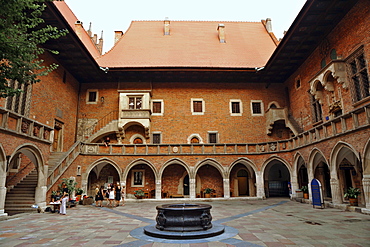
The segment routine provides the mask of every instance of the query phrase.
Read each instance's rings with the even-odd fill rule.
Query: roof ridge
[[[217,22],[234,23],[259,23],[262,21],[229,21],[211,20],[175,20],[169,19],[169,21],[178,22]],[[134,22],[156,22],[160,21],[162,22],[166,20],[164,19],[162,20],[132,20],[131,23]]]

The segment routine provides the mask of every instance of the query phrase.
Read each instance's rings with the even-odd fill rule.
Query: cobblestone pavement
[[[27,213],[8,217],[0,222],[0,246],[107,246],[134,247],[143,246],[148,247],[169,246],[199,247],[244,246],[333,246],[370,246],[370,215],[368,215],[331,208],[317,209],[308,204],[291,201],[285,198],[274,198],[266,200],[232,200],[205,202],[198,202],[212,205],[213,222],[225,225],[226,233],[217,237],[195,240],[168,240],[149,237],[144,234],[142,228],[155,222],[156,206],[169,203],[176,203],[176,201],[164,202],[142,200],[138,202],[128,202],[122,207],[111,208],[79,205],[75,208],[67,209],[67,215],[63,216],[55,213]]]

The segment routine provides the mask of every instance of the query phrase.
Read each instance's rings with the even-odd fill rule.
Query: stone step
[[[34,205],[35,202],[33,200],[31,201],[21,201],[23,202],[17,201],[12,201],[6,202],[5,206],[6,210],[7,208],[22,207],[29,207],[33,205]]]
[[[27,193],[23,193],[9,194],[9,192],[6,196],[7,199],[11,199],[15,198],[19,199],[20,197],[23,198],[34,198],[34,192],[33,194]]]

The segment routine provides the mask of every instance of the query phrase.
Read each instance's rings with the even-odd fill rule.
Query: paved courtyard
[[[320,209],[314,209],[311,205],[292,201],[285,198],[275,198],[266,200],[237,200],[202,202],[212,205],[213,222],[225,225],[225,234],[207,239],[191,240],[169,240],[150,237],[143,234],[143,227],[154,223],[157,212],[155,206],[176,201],[164,202],[142,200],[141,202],[127,202],[125,206],[115,208],[87,206],[79,205],[75,208],[67,209],[67,215],[63,216],[58,214],[48,213],[31,213],[12,216],[0,221],[0,246],[111,246],[134,247],[143,246],[147,247],[168,246],[200,247],[245,246],[370,246],[370,215],[330,208]]]

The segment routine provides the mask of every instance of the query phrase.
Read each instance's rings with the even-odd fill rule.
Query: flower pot
[[[358,206],[358,198],[349,198],[349,202],[351,206]]]
[[[142,199],[144,197],[142,196],[135,195],[136,198],[138,199]]]
[[[309,194],[307,193],[303,193],[303,198],[305,199],[309,199]]]
[[[206,193],[205,196],[205,198],[210,198],[211,196],[211,194],[210,193]]]

